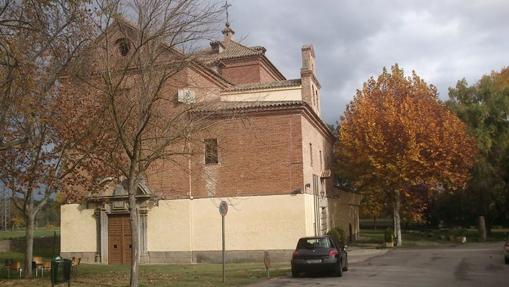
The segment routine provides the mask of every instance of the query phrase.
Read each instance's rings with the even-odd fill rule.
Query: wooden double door
[[[108,260],[109,264],[127,264],[131,262],[132,246],[132,241],[131,230],[130,226],[129,215],[109,215],[108,218]]]

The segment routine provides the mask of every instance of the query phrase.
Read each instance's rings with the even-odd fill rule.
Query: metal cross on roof
[[[225,5],[221,6],[225,9],[226,13],[226,25],[228,26],[230,25],[229,20],[229,15],[228,8],[232,6],[232,5],[227,2],[229,1],[225,1]]]

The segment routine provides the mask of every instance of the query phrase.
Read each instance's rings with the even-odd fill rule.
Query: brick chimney
[[[312,45],[308,44],[303,46],[301,50],[302,54],[301,80],[302,88],[302,97],[305,102],[320,116],[320,90],[321,86],[316,77],[315,56],[314,49]]]
[[[219,53],[223,52],[224,48],[223,42],[222,44],[220,41],[213,41],[211,42],[210,43],[211,48],[215,53]]]

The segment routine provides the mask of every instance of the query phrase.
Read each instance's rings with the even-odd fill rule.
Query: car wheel
[[[295,278],[299,277],[299,272],[296,270],[292,268],[291,273],[292,273],[292,277]]]
[[[344,271],[348,271],[348,258],[349,257],[345,256],[345,264],[342,270]]]
[[[341,260],[338,260],[337,267],[336,265],[335,275],[339,277],[342,277],[343,273],[343,269],[342,267]]]

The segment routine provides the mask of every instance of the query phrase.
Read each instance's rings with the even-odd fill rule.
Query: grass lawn
[[[180,286],[184,287],[201,286],[240,286],[266,279],[265,266],[261,263],[232,263],[226,265],[226,284],[222,283],[222,264],[198,264],[176,265],[142,265],[141,268],[140,286]],[[78,275],[72,279],[71,286],[85,287],[92,286],[129,286],[129,266],[125,265],[92,265],[82,264],[79,269]],[[5,271],[0,271],[0,286],[14,286],[18,287],[39,286],[51,286],[49,277],[28,280],[24,279],[6,279]],[[288,263],[274,263],[271,270],[271,276],[280,276],[289,274],[290,268]]]
[[[60,246],[59,228],[52,228],[50,229],[37,229],[34,233],[34,247],[33,255],[43,257],[49,260],[54,254],[54,250],[58,253]],[[3,266],[4,259],[11,259],[22,262],[24,259],[24,247],[24,242],[25,230],[17,230],[15,231],[0,231],[0,240],[13,239],[17,241],[15,249],[8,252],[0,252],[0,267]],[[54,241],[54,234],[56,232],[57,236]],[[19,242],[23,242],[20,246]],[[53,247],[53,241],[55,244]]]
[[[39,237],[53,237],[55,231],[58,237],[60,233],[59,227],[54,227],[56,228],[40,228],[35,230],[34,233],[34,237],[38,238]],[[25,237],[25,230],[15,230],[13,231],[0,231],[0,240],[11,239],[21,238]]]

